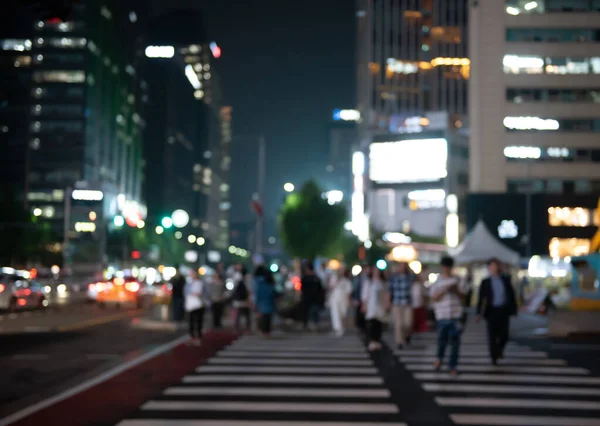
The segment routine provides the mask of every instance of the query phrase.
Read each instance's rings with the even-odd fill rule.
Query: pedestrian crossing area
[[[436,404],[445,410],[455,425],[564,426],[600,426],[600,377],[594,377],[588,369],[568,365],[565,360],[550,358],[546,352],[536,350],[510,341],[505,349],[505,359],[499,360],[497,367],[491,364],[487,348],[487,340],[484,324],[469,324],[462,337],[458,370],[460,374],[456,377],[449,375],[445,366],[439,373],[434,371],[432,365],[436,358],[436,335],[432,332],[414,336],[410,346],[394,351],[395,356],[419,383],[423,390],[435,400]],[[386,333],[384,337],[390,348],[395,348],[392,333]],[[446,349],[446,359],[450,349]]]
[[[303,426],[403,426],[398,408],[378,371],[361,341],[355,336],[336,338],[325,335],[294,335],[280,336],[267,340],[254,336],[244,336],[220,352],[205,364],[199,366],[178,383],[144,404],[132,417],[120,422],[117,426],[271,426],[280,425]]]

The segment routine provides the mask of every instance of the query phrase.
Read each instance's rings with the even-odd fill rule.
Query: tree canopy
[[[289,195],[282,206],[279,215],[279,231],[284,246],[291,256],[307,259],[313,259],[319,256],[329,257],[337,255],[340,241],[344,234],[344,226],[347,216],[346,208],[341,204],[330,205],[322,196],[323,192],[316,182],[311,180],[305,183],[300,190]]]

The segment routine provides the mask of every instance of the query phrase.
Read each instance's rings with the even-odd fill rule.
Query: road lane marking
[[[256,412],[289,412],[332,413],[361,413],[394,414],[398,412],[398,408],[395,404],[385,403],[312,403],[290,402],[257,402],[253,401],[247,402],[210,401],[206,402],[200,401],[150,401],[141,406],[141,410],[187,411],[233,411]]]
[[[557,399],[532,399],[510,398],[495,398],[467,397],[436,397],[435,400],[438,405],[452,407],[467,407],[490,408],[513,408],[546,409],[583,410],[600,410],[600,404],[596,401],[559,400]]]
[[[165,395],[180,396],[204,396],[208,395],[223,396],[267,396],[274,397],[278,396],[289,397],[320,397],[343,398],[389,398],[391,395],[388,389],[382,388],[375,389],[369,388],[360,388],[356,389],[348,388],[282,388],[240,387],[203,387],[176,387],[168,388],[164,393]]]
[[[600,385],[600,377],[560,376],[532,375],[520,374],[521,375],[499,374],[481,374],[467,373],[456,376],[451,376],[446,373],[417,373],[413,375],[415,379],[423,381],[429,380],[430,381],[463,381],[486,382],[503,382],[526,383],[552,383],[582,385]]]
[[[517,358],[521,357],[528,358],[546,358],[548,357],[547,353],[543,352],[533,351],[525,351],[515,352],[510,350],[505,353],[507,358]],[[402,350],[394,352],[397,356],[409,355],[407,356],[429,356],[436,355],[436,350],[432,348],[431,349],[417,350]],[[461,358],[466,357],[480,357],[488,355],[490,353],[486,350],[472,350],[465,353],[461,353],[460,356]]]
[[[174,340],[159,346],[152,350],[136,358],[126,362],[96,377],[86,381],[53,397],[41,401],[31,405],[26,408],[8,416],[0,420],[0,426],[7,426],[46,408],[87,390],[101,383],[105,382],[122,373],[159,355],[168,351],[189,340],[189,336],[182,336]]]
[[[498,372],[505,373],[519,373],[542,374],[553,374],[576,375],[589,375],[590,371],[584,368],[563,366],[556,367],[536,366],[524,366],[522,367],[516,366],[468,365],[460,365],[459,370],[466,372],[475,372],[494,373]],[[410,371],[431,371],[432,367],[427,364],[408,364],[404,366]]]
[[[221,355],[208,361],[208,364],[215,365],[252,365],[256,366],[271,365],[283,365],[306,366],[312,365],[317,366],[329,366],[327,365],[345,367],[350,366],[359,367],[372,366],[374,362],[370,359],[343,360],[327,359],[297,359],[293,360],[285,359],[254,359],[230,357],[225,355]]]
[[[505,359],[498,360],[498,366],[507,365],[530,365],[549,366],[556,365],[554,366],[567,365],[567,361],[560,359],[547,359],[525,358],[517,359],[513,358]],[[437,360],[437,356],[430,356],[418,357],[414,356],[408,357],[398,357],[398,359],[403,363],[418,364],[418,363],[431,364]],[[490,365],[491,362],[489,357],[466,357],[460,359],[460,365],[475,364],[479,364]]]
[[[83,329],[112,322],[132,316],[139,315],[140,311],[131,311],[129,312],[123,312],[113,315],[105,316],[98,318],[91,319],[86,321],[79,322],[78,324],[67,326],[63,326],[56,328],[61,332],[74,331]]]
[[[263,359],[268,358],[302,358],[325,359],[368,359],[368,355],[365,353],[341,353],[337,354],[313,352],[300,352],[296,353],[292,352],[254,352],[232,351],[221,351],[217,356],[234,356],[238,357],[261,358]]]
[[[279,421],[249,420],[198,420],[176,419],[140,419],[136,420],[124,420],[116,426],[281,426],[285,423],[285,426],[348,426],[352,423],[344,422],[312,421],[287,421],[283,422]],[[362,422],[355,425],[358,426],[408,426],[404,423],[384,423]]]
[[[600,419],[596,418],[541,416],[515,415],[496,415],[474,414],[451,414],[450,417],[455,424],[463,425],[486,426],[509,426],[513,425],[544,426],[569,426],[573,425],[582,426],[600,426]]]
[[[422,388],[428,392],[435,392],[439,393],[446,392],[454,393],[459,392],[466,392],[484,393],[519,394],[567,395],[590,396],[600,396],[600,388],[576,388],[572,387],[532,386],[506,385],[496,385],[486,384],[486,386],[466,384],[461,384],[423,383]]]
[[[306,373],[311,374],[353,374],[357,375],[362,374],[378,374],[377,370],[373,367],[322,367],[314,366],[310,367],[284,366],[249,366],[245,365],[237,366],[224,366],[206,365],[197,368],[195,372],[202,373],[260,373],[299,374]]]
[[[380,376],[366,377],[348,377],[326,376],[294,376],[286,375],[276,376],[234,375],[230,376],[218,375],[200,375],[186,376],[182,379],[184,383],[249,383],[264,384],[268,383],[305,384],[330,384],[379,385],[383,385],[383,380]]]

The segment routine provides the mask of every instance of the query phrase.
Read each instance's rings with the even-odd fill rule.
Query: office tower
[[[600,38],[598,34],[600,2],[595,0],[484,1],[471,2],[470,17],[470,56],[472,63],[470,102],[470,191],[467,221],[470,227],[480,218],[506,243],[526,256],[538,254],[555,258],[583,254],[589,249],[589,238],[594,232],[594,213],[600,193],[600,152],[597,141],[600,124]]]
[[[228,211],[230,207],[228,178],[230,165],[231,109],[222,105],[221,87],[216,65],[221,55],[221,49],[216,43],[208,39],[202,27],[202,15],[196,11],[175,10],[155,18],[149,28],[145,54],[147,58],[144,74],[149,84],[148,126],[146,130],[147,153],[146,158],[148,170],[145,191],[148,200],[149,216],[158,218],[171,213],[176,209],[184,209],[190,216],[189,230],[207,241],[204,250],[208,251],[213,248],[221,252],[228,247],[229,231]]]
[[[145,83],[138,77],[139,57],[135,54],[139,37],[138,18],[133,1],[105,2],[91,0],[73,4],[65,14],[40,18],[31,10],[23,9],[28,18],[15,29],[15,38],[5,34],[1,42],[2,50],[8,53],[19,76],[16,80],[19,84],[12,96],[11,118],[3,137],[12,140],[11,144],[2,144],[2,159],[9,159],[16,166],[2,176],[14,183],[19,183],[29,211],[51,224],[52,229],[66,240],[77,241],[82,232],[75,229],[70,210],[71,190],[88,190],[102,193],[102,210],[94,211],[95,231],[85,231],[100,239],[106,230],[105,223],[126,207],[141,218],[146,213],[140,194],[142,175],[142,131],[144,124],[142,111]],[[103,259],[91,256],[88,262],[100,264]],[[6,115],[3,109],[0,120],[5,120]],[[2,68],[11,64],[3,61]]]

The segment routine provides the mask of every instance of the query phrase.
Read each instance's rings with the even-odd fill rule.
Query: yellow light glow
[[[74,226],[75,231],[83,233],[84,232],[88,232],[90,233],[95,232],[96,228],[96,224],[89,222],[76,222]]]
[[[91,221],[95,221],[97,218],[97,214],[93,211],[92,210],[89,214],[89,220]]]
[[[201,275],[205,275],[207,271],[205,267],[201,267],[198,269],[198,273]]]
[[[400,245],[392,249],[391,256],[391,260],[398,262],[411,262],[417,259],[418,253],[412,245]]]
[[[331,260],[330,260],[328,264],[328,268],[332,270],[337,270],[341,267],[341,263],[337,260],[333,259]]]
[[[410,269],[416,274],[420,274],[422,270],[422,263],[417,260],[415,260],[409,263],[409,265]]]

